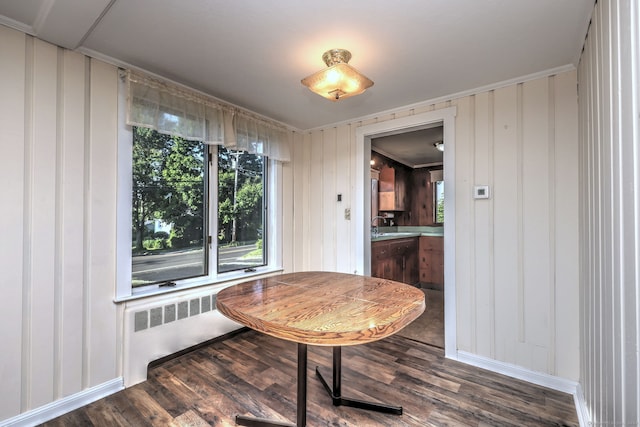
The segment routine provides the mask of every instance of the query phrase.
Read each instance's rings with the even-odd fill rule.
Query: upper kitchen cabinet
[[[396,168],[385,165],[380,169],[379,182],[379,205],[378,207],[379,211],[403,211],[410,208],[408,185],[408,175],[400,168]]]

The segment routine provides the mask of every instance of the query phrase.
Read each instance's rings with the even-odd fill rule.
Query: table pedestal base
[[[347,406],[362,409],[398,415],[402,415],[403,410],[402,407],[359,400],[355,399],[347,398],[341,396],[341,347],[337,346],[333,348],[333,391],[330,387],[319,371],[318,367],[316,367],[316,374],[322,383],[325,389],[332,399],[333,405],[336,406]]]
[[[236,415],[236,424],[249,427],[306,427],[307,379],[307,345],[298,343],[297,399],[297,420],[296,424],[260,418]],[[317,366],[316,369],[316,374],[331,398],[334,406],[347,406],[362,409],[398,415],[402,415],[403,410],[402,407],[347,398],[341,396],[341,347],[337,346],[333,348],[333,391],[322,376]]]

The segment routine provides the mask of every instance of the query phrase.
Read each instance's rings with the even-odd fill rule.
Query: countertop
[[[371,242],[381,241],[404,238],[427,236],[438,237],[443,237],[443,226],[396,226],[392,227],[378,227],[378,234],[371,236]]]

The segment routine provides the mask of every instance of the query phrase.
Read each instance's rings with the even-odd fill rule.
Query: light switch
[[[344,212],[344,216],[345,220],[350,220],[351,218],[351,212],[350,208],[345,208]]]

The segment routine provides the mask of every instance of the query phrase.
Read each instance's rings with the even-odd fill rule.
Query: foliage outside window
[[[210,265],[217,261],[218,273],[266,265],[266,254],[263,250],[265,225],[265,199],[264,195],[265,157],[219,147],[217,164],[211,164],[208,160],[208,145],[163,134],[147,128],[133,127],[132,198],[132,288],[153,284],[171,284],[178,280],[211,275]],[[218,190],[218,221],[213,221],[209,218],[216,210],[209,207],[209,184]],[[210,252],[211,244],[217,244],[217,251]],[[216,165],[218,173],[216,179],[210,179],[211,174],[215,175]],[[215,232],[218,239],[210,238]]]
[[[264,157],[240,151],[230,150],[220,146],[218,152],[218,273],[242,269],[249,269],[267,264],[264,241],[265,207],[264,186],[265,166]]]
[[[434,214],[434,222],[438,224],[444,224],[444,181],[435,181],[434,202],[435,207]]]

